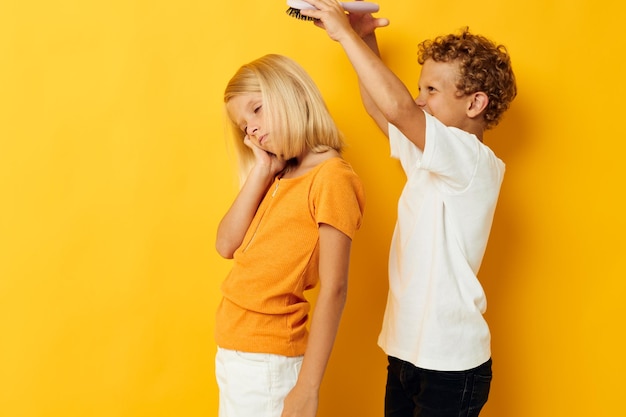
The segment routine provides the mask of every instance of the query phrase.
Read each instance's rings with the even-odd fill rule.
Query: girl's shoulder
[[[331,175],[335,176],[344,173],[347,175],[356,175],[350,163],[344,159],[340,156],[334,156],[336,157],[329,158],[322,161],[310,170],[316,172],[318,176],[323,175],[321,176]]]

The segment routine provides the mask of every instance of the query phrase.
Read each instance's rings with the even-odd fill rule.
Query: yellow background
[[[397,163],[389,159],[387,143],[361,108],[353,72],[338,46],[310,24],[286,17],[284,1],[107,0],[1,1],[0,12],[0,417],[105,417],[216,416],[217,390],[213,374],[213,315],[229,262],[218,257],[213,247],[216,225],[237,191],[233,162],[224,138],[222,94],[226,82],[240,65],[268,52],[287,54],[302,64],[316,80],[350,146],[346,154],[366,184],[368,203],[365,222],[354,243],[349,300],[323,389],[319,416],[381,416],[386,360],[376,343],[386,295],[386,258],[403,176]],[[511,50],[520,93],[501,125],[485,139],[507,164],[507,172],[488,250],[480,274],[490,301],[487,316],[493,332],[494,382],[484,417],[617,416],[623,412],[626,293],[624,194],[624,37],[625,7],[617,2],[527,0],[468,2],[442,0],[431,2],[380,0],[382,15],[391,19],[391,27],[378,31],[384,57],[414,92],[419,72],[415,59],[418,41],[467,26],[504,44]]]

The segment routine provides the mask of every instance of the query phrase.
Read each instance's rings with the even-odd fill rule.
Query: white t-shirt
[[[426,112],[426,144],[423,152],[411,142],[393,125],[389,125],[389,137],[392,157],[399,159],[408,179],[398,203],[398,217],[391,245],[389,263],[389,291],[382,329],[378,342],[385,353],[411,363],[420,368],[443,371],[466,370],[480,365],[490,358],[490,332],[483,315],[486,309],[486,297],[477,275],[486,247],[505,168],[504,163],[474,135],[456,128],[447,127]]]

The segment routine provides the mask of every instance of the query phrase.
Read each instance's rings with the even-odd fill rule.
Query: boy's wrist
[[[346,33],[342,38],[338,39],[338,41],[341,45],[345,46],[356,41],[357,42],[359,42],[364,41],[364,37],[363,39],[360,34],[353,30],[347,32]]]

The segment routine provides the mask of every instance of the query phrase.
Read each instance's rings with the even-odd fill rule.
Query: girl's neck
[[[340,157],[340,153],[333,149],[331,149],[318,153],[307,151],[302,155],[296,158],[296,160],[294,164],[288,166],[281,176],[281,178],[295,178],[304,175],[316,166],[325,161],[332,158]]]

